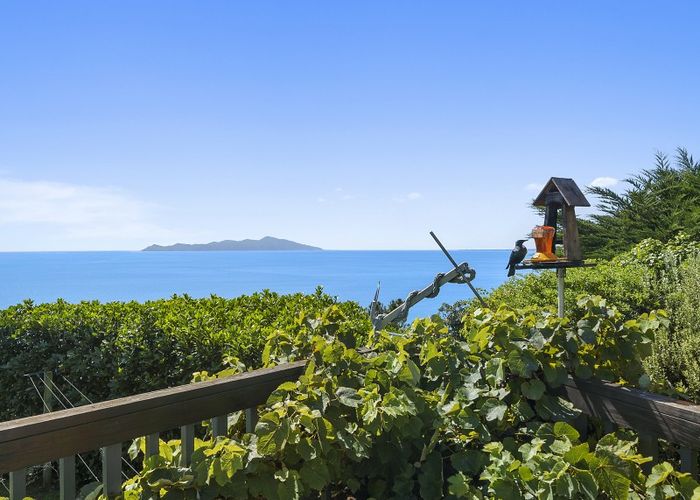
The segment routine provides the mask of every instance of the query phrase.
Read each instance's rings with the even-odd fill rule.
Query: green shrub
[[[565,422],[578,414],[571,404],[557,396],[556,390],[570,374],[632,380],[642,372],[641,359],[646,353],[653,333],[667,321],[654,313],[627,321],[600,298],[588,298],[578,303],[582,318],[577,324],[537,310],[483,309],[467,318],[462,338],[450,334],[439,318],[415,321],[403,336],[381,331],[370,343],[371,351],[361,353],[342,339],[373,338],[367,325],[348,319],[338,307],[303,317],[287,330],[270,337],[263,353],[266,366],[298,359],[309,359],[305,373],[298,381],[283,383],[269,398],[253,434],[241,433],[238,426],[231,427],[229,436],[196,441],[190,467],[178,466],[179,442],[161,443],[161,455],[145,459],[142,473],[125,483],[124,498],[317,498],[323,491],[331,498],[612,498],[677,496],[684,499],[700,493],[699,484],[662,462],[646,477],[639,466],[649,460],[637,453],[634,437],[628,434],[608,435],[598,441],[582,442],[577,431]],[[132,451],[137,455],[144,444],[137,439]]]
[[[571,269],[567,270],[565,305],[567,316],[577,321],[582,312],[576,305],[576,297],[587,294],[601,295],[628,319],[655,309],[667,310],[670,326],[658,334],[654,341],[651,355],[644,363],[656,390],[700,402],[700,243],[682,232],[666,243],[651,239],[643,240],[630,250],[609,261],[599,261],[594,268]],[[496,288],[486,298],[492,308],[505,303],[513,307],[536,307],[554,312],[557,300],[556,275],[552,270],[517,277]],[[450,305],[444,304],[439,310],[453,332],[461,328],[463,316],[479,308],[477,301],[469,300]]]
[[[0,421],[40,413],[42,405],[29,380],[23,374],[46,370],[56,370],[55,380],[75,404],[82,398],[62,380],[62,374],[95,402],[189,382],[193,372],[203,370],[221,370],[225,356],[237,357],[250,367],[261,366],[261,354],[266,338],[275,331],[290,328],[302,311],[320,311],[337,301],[319,290],[314,294],[279,295],[268,291],[231,299],[216,297],[201,299],[182,296],[142,303],[132,302],[87,302],[73,304],[60,300],[54,303],[38,305],[28,301],[0,311]],[[343,303],[338,305],[347,315],[362,324],[369,325],[369,319],[360,306],[354,303]]]
[[[662,278],[662,284],[658,287],[667,291],[663,298],[669,313],[670,329],[655,338],[652,355],[645,361],[646,370],[659,389],[666,389],[682,395],[700,403],[700,257],[695,256],[680,264],[676,263],[668,267],[667,271]]]
[[[568,269],[566,273],[565,290],[565,309],[567,316],[575,319],[581,314],[576,302],[581,295],[598,295],[606,298],[608,304],[615,306],[625,317],[632,318],[661,306],[658,301],[654,300],[649,284],[649,271],[647,266],[630,260],[625,255],[612,261],[599,261],[595,267]],[[539,271],[517,276],[509,280],[486,295],[486,300],[490,307],[496,308],[502,303],[514,308],[534,307],[556,313],[557,305],[557,280],[555,271]],[[440,313],[453,331],[460,331],[463,315],[480,307],[478,301],[471,299],[453,304],[443,304],[440,309]]]

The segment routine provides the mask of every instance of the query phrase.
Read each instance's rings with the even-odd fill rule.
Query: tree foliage
[[[628,189],[620,193],[606,187],[591,187],[587,190],[598,199],[596,206],[598,213],[578,222],[584,254],[588,257],[610,258],[647,238],[652,238],[665,242],[670,240],[680,232],[684,232],[696,241],[700,239],[700,164],[684,148],[678,148],[674,166],[665,154],[657,153],[654,166],[625,180]]]

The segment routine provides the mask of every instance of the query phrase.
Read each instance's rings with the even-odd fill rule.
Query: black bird
[[[527,239],[516,240],[515,246],[512,251],[510,255],[508,264],[505,269],[508,269],[508,277],[515,275],[515,266],[523,261],[527,253],[527,248],[523,244]]]

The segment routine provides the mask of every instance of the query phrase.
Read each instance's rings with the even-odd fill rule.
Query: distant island
[[[258,240],[246,239],[238,241],[234,240],[226,240],[201,244],[189,244],[177,243],[172,245],[164,246],[154,244],[143,249],[142,251],[268,251],[272,250],[277,251],[303,250],[310,251],[318,251],[322,250],[321,248],[303,244],[288,240],[267,236]]]

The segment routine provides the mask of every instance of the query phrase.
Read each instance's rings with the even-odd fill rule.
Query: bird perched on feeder
[[[509,259],[508,265],[506,267],[508,270],[507,276],[510,277],[515,274],[515,266],[523,261],[527,253],[527,248],[522,244],[528,239],[523,239],[515,241],[515,246],[511,252]]]

